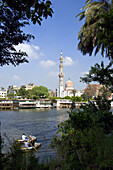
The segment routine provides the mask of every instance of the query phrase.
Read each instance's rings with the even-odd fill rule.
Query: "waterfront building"
[[[38,99],[40,100],[36,100],[36,107],[39,108],[51,108],[52,106],[52,104],[50,99]]]
[[[37,100],[29,99],[21,99],[11,100],[1,99],[0,102],[0,110],[4,110],[8,109],[6,110],[11,109],[12,111],[12,109],[16,110],[14,109],[29,109],[44,108],[51,108],[53,107],[50,99],[41,99]]]
[[[18,100],[14,100],[13,103],[13,108],[16,109],[32,109],[36,108],[36,101],[32,99],[20,99]]]
[[[7,96],[7,90],[0,90],[0,98],[6,98]]]
[[[56,108],[71,108],[72,104],[72,100],[68,99],[57,99],[53,100],[53,107]]]
[[[13,109],[13,101],[9,100],[7,100],[3,99],[5,100],[0,100],[0,110],[6,110]]]
[[[89,103],[87,102],[72,102],[72,100],[68,99],[57,99],[53,100],[53,108],[71,108],[72,106],[76,108],[80,108],[81,105],[85,105]]]

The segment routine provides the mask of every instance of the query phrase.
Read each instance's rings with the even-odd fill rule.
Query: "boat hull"
[[[24,151],[36,150],[37,149],[41,146],[41,143],[39,143],[35,142],[34,146],[26,147],[21,147],[21,150]]]

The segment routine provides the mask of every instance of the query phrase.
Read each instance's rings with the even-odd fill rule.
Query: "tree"
[[[13,91],[12,93],[10,93],[7,95],[9,99],[13,99],[14,95]]]
[[[35,97],[42,98],[47,98],[49,95],[48,89],[46,87],[42,86],[37,86],[33,88],[32,91],[32,92]]]
[[[104,19],[104,14],[107,14],[112,8],[113,4],[113,0],[111,0],[111,4],[106,0],[95,1],[91,0],[87,0],[86,2],[86,6],[82,8],[83,12],[79,13],[76,17],[80,16],[79,21],[80,21],[84,18],[85,18],[85,22],[82,27],[80,31],[79,30],[78,39],[79,39],[78,48],[83,54],[84,55],[88,53],[90,55],[92,55],[93,50],[95,49],[95,56],[101,48],[102,51],[102,55],[106,51],[107,53],[106,47],[102,44],[103,42],[103,40],[101,41],[99,35],[98,37],[98,33],[104,33],[104,27],[101,27],[101,24],[105,23],[106,27],[108,26]],[[109,57],[108,54],[105,56]],[[99,39],[100,41],[98,41]],[[104,52],[104,48],[105,50]],[[109,21],[109,18],[108,19]],[[112,38],[112,35],[111,36]],[[110,39],[111,41],[111,38]],[[102,49],[101,47],[102,46]]]
[[[27,94],[27,93],[26,89],[22,88],[21,87],[18,91],[18,95],[22,97],[22,98],[26,98]]]
[[[88,74],[85,74],[85,76],[80,78],[82,82],[89,83],[93,81],[94,82],[99,82],[99,84],[105,85],[107,88],[107,90],[109,86],[112,90],[113,84],[113,70],[112,65],[113,67],[113,61],[110,61],[108,65],[105,67],[104,63],[102,60],[101,64],[100,66],[97,62],[94,66],[91,66],[91,69],[90,69]]]
[[[87,101],[88,99],[88,95],[84,93],[81,95],[82,99],[82,100]]]
[[[111,111],[110,113],[110,106],[107,101],[102,100],[98,100],[98,101],[96,106],[93,102],[85,106],[82,106],[82,108],[77,110],[73,109],[68,112],[69,114],[69,118],[65,121],[60,124],[59,125],[59,129],[57,133],[59,133],[62,135],[56,135],[51,142],[51,144],[52,148],[56,149],[59,161],[58,164],[61,168],[62,169],[73,169],[73,167],[76,169],[104,169],[113,167],[113,157],[111,156],[113,153],[112,146],[113,148],[112,138],[113,140],[113,133],[109,136],[108,134],[112,132],[113,128],[113,116]]]
[[[104,86],[100,89],[99,90],[99,96],[100,96],[104,99],[108,99],[109,96],[111,96],[111,91],[108,86],[106,86],[108,87]]]
[[[32,90],[27,90],[27,94],[26,95],[27,99],[32,99],[33,97]]]
[[[84,91],[84,93],[89,97],[87,98],[91,98],[91,99],[98,96],[99,94],[99,90],[104,86],[97,84],[88,84],[88,85]]]
[[[73,167],[76,169],[109,169],[113,167],[113,162],[112,164],[113,158],[109,155],[113,155],[113,151],[110,150],[113,146],[112,142],[113,134],[111,134],[110,139],[108,134],[113,132],[113,117],[112,112],[110,112],[111,107],[110,102],[105,98],[99,97],[96,102],[96,104],[92,102],[85,106],[82,106],[79,110],[71,109],[69,113],[69,119],[65,121],[59,125],[59,131],[62,135],[60,137],[54,136],[52,143],[52,147],[56,149],[61,162],[60,165],[62,169],[73,169]],[[98,31],[103,31],[102,28],[97,26],[97,23],[100,23],[104,21],[104,18],[99,17],[101,13],[102,15],[105,11],[109,11],[113,4],[113,0],[111,6],[104,0],[100,2],[95,2],[91,0],[86,1],[87,5],[83,9],[87,10],[79,14],[81,20],[86,16],[86,20],[79,34],[80,41],[78,47],[84,54],[88,53],[92,56],[93,49],[96,48],[95,55],[99,51],[98,47],[102,47],[97,45],[98,37]],[[91,96],[96,94],[97,86],[93,86],[89,85],[87,91]],[[87,82],[93,77],[88,77]],[[104,78],[102,75],[102,82],[104,82]],[[105,45],[104,49],[101,50],[105,50]]]
[[[30,19],[33,24],[39,23],[37,24],[41,25],[41,23],[44,18],[47,19],[48,16],[52,16],[53,11],[51,7],[51,2],[47,0],[43,1],[44,0],[32,0],[34,1],[26,0],[18,0],[20,1],[15,0],[11,1],[5,0],[1,0],[0,3],[0,32],[1,30],[0,37],[0,66],[12,64],[15,66],[21,64],[19,63],[28,62],[27,58],[26,60],[27,53],[22,51],[17,52],[15,48],[15,45],[17,45],[20,43],[24,43],[25,41],[29,42],[31,38],[33,38],[35,37],[29,34],[25,34],[22,30],[22,27],[25,27],[25,25],[30,24]]]
[[[102,23],[98,23],[97,26],[101,28],[102,31],[100,31],[97,33],[96,52],[98,52],[101,48],[101,52],[102,56],[108,57],[111,61],[113,58],[113,38],[112,40],[113,34],[113,8],[111,11],[107,12],[106,12],[99,16],[101,17],[103,21]]]
[[[39,162],[39,159],[34,152],[30,152],[26,154],[26,153],[21,150],[21,146],[17,141],[10,139],[6,136],[5,140],[7,140],[8,145],[6,146],[3,142],[1,147],[2,148],[0,148],[2,152],[0,154],[0,170],[13,170],[11,169],[15,170],[19,169],[23,170],[24,169],[29,170],[27,169],[31,170],[30,169],[34,170],[39,169],[39,170],[41,169],[45,170],[43,169],[48,169],[48,164],[46,164]],[[6,147],[6,151],[4,153],[4,147]]]

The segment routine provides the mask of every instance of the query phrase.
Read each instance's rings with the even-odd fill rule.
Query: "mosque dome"
[[[73,90],[73,82],[69,80],[65,83],[65,89],[68,90]]]

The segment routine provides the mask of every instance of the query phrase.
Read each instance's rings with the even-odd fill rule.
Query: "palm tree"
[[[97,53],[100,49],[101,45],[97,45],[98,38],[97,37],[98,32],[102,32],[103,30],[104,29],[99,26],[97,28],[97,24],[103,22],[103,18],[99,16],[101,15],[99,14],[105,14],[103,13],[108,12],[112,9],[113,5],[113,0],[111,0],[111,4],[107,1],[109,0],[92,1],[94,0],[87,0],[86,3],[86,5],[80,10],[84,10],[83,12],[79,13],[76,17],[80,16],[79,21],[80,21],[85,18],[85,22],[82,27],[80,31],[79,32],[78,37],[79,41],[78,48],[83,54],[84,55],[88,53],[90,55],[92,55],[92,53],[95,47],[96,47],[95,52],[95,56]]]
[[[111,0],[111,8],[113,8],[113,0]]]

